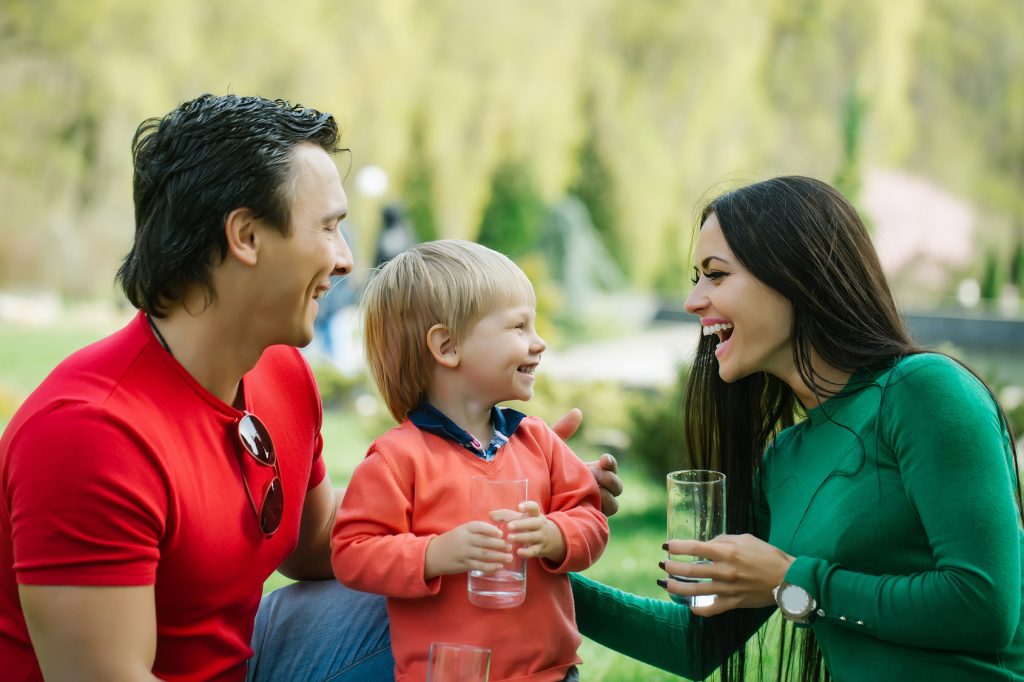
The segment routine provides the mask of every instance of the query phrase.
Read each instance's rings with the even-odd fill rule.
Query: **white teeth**
[[[720,323],[718,324],[703,326],[702,331],[703,336],[710,336],[716,334],[721,331],[734,328],[733,323]]]

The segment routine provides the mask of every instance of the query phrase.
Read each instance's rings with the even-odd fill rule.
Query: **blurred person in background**
[[[664,561],[659,566],[670,576],[657,582],[675,596],[718,595],[711,606],[693,607],[639,597],[573,575],[578,622],[584,635],[632,657],[697,680],[721,668],[723,680],[747,680],[746,643],[778,608],[787,623],[777,661],[779,678],[859,680],[1024,680],[1024,620],[1022,616],[1022,514],[1016,450],[1006,417],[983,382],[956,360],[914,345],[899,314],[866,229],[850,202],[824,182],[787,176],[744,187],[712,200],[702,212],[694,260],[694,287],[685,304],[700,319],[703,333],[686,393],[685,418],[688,468],[720,470],[727,478],[727,533],[707,543],[670,539],[663,550],[712,562]]]

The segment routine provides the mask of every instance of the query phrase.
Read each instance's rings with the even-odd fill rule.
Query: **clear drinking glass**
[[[707,470],[682,470],[669,473],[667,477],[668,502],[667,507],[667,530],[669,539],[708,541],[725,532],[725,475],[719,472]],[[686,605],[700,607],[714,604],[717,595],[704,595],[689,597],[671,594],[672,600]],[[711,562],[705,559],[684,555],[673,556],[670,552],[668,558],[674,561],[706,564]],[[693,579],[670,575],[669,578],[685,583],[708,582],[708,579]]]
[[[487,682],[488,678],[491,653],[491,649],[459,644],[435,642],[431,644],[426,678],[427,682]]]
[[[507,480],[496,480],[485,477],[472,477],[470,490],[472,518],[494,524],[501,530],[506,542],[508,537],[507,522],[523,517],[518,505],[527,500],[527,479]],[[524,603],[526,591],[526,561],[517,555],[515,546],[512,551],[513,560],[494,573],[484,573],[480,571],[470,571],[468,579],[468,594],[470,602],[480,607],[497,609],[514,607]]]

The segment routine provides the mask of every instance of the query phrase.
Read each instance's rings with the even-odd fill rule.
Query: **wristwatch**
[[[797,585],[784,581],[772,590],[772,594],[784,618],[799,625],[811,625],[817,604],[814,598],[804,589]]]

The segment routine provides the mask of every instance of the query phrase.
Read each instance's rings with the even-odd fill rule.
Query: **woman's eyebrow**
[[[720,261],[724,264],[729,265],[729,260],[720,257],[712,255],[705,258],[701,263],[701,267],[706,269],[712,260],[716,260]]]

